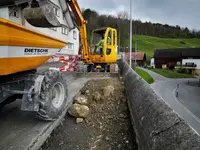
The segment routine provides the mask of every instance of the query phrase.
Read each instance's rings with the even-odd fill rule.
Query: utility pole
[[[136,40],[135,43],[135,67],[136,65],[136,58],[137,56],[136,57],[137,50],[137,46],[138,42],[137,44],[138,40]]]
[[[120,51],[120,35],[121,37],[120,32],[120,27],[121,29],[120,24],[120,20],[119,23],[119,37],[118,41],[119,39],[118,44],[118,55]]]
[[[132,67],[132,0],[130,0],[130,56],[129,61],[131,69]]]

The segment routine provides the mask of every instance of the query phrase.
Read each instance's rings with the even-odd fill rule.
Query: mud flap
[[[24,93],[22,98],[21,109],[21,110],[26,111],[38,111],[39,109],[39,104],[38,99],[39,101],[39,95],[41,90],[42,82],[44,78],[44,76],[43,75],[39,75],[32,81],[30,81],[26,83]]]

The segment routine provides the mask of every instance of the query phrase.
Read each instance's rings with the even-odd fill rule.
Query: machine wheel
[[[60,116],[66,105],[67,101],[67,94],[68,96],[67,86],[66,82],[61,75],[60,72],[51,70],[47,72],[45,72],[45,76],[43,81],[42,83],[40,95],[39,107],[38,116],[40,118],[43,120],[54,120]]]
[[[93,72],[94,71],[95,65],[91,64],[90,63],[87,67],[87,72]]]
[[[110,65],[106,65],[106,71],[109,72],[110,72]]]
[[[91,72],[91,68],[92,69],[90,64],[89,66],[88,64],[87,68],[87,72]]]

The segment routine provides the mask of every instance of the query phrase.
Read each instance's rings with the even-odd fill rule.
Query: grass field
[[[135,41],[138,40],[139,40],[138,45],[138,51],[147,52],[145,53],[149,56],[153,56],[155,50],[158,49],[178,48],[191,48],[200,47],[200,39],[195,38],[191,39],[175,39],[169,38],[171,39],[166,38],[162,38],[147,36],[143,36],[135,35],[133,38],[133,47],[135,47]],[[129,41],[127,39],[126,45],[129,45]],[[185,43],[186,44],[182,44],[180,43],[181,41]]]
[[[154,82],[154,79],[150,76],[152,75],[148,75],[150,74],[145,71],[141,69],[137,68],[135,69],[137,70],[135,70],[137,74],[141,76],[146,82],[150,84]]]
[[[185,74],[176,72],[171,70],[157,69],[153,68],[155,69],[149,68],[148,69],[157,73],[168,78],[194,78],[194,76],[190,74]]]

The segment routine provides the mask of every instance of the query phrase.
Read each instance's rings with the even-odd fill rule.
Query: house
[[[200,48],[190,48],[186,49],[183,49],[182,54],[182,63],[181,63],[184,67],[188,68],[189,66],[192,70],[192,68],[195,68],[195,73],[200,74]]]
[[[132,62],[134,63],[136,59],[136,62],[139,67],[140,66],[145,66],[146,62],[146,54],[143,52],[132,52]],[[130,52],[126,52],[125,55],[126,59],[129,60],[130,56]]]
[[[76,55],[78,54],[79,44],[79,30],[76,26],[74,29],[70,29],[68,24],[65,18],[63,13],[61,4],[60,4],[59,0],[49,0],[49,4],[50,3],[53,5],[54,11],[60,23],[61,22],[62,23],[62,27],[52,28],[41,28],[35,27],[29,24],[24,18],[22,13],[23,13],[22,9],[27,6],[28,0],[24,0],[17,5],[11,3],[11,1],[5,1],[1,3],[0,4],[2,5],[6,5],[6,2],[8,6],[2,7],[0,9],[0,17],[1,17],[27,27],[28,28],[58,39],[66,42],[67,44],[68,42],[67,46],[62,49],[58,54],[65,54]]]
[[[166,65],[168,69],[174,69],[177,65],[180,67],[184,68],[184,67],[188,69],[195,69],[195,73],[196,73],[200,74],[200,48],[181,48],[177,49],[168,49],[156,50],[154,54],[155,63],[155,67],[158,68],[162,68],[163,65]]]
[[[155,68],[155,60],[156,59],[152,58],[150,60],[150,66],[153,68]]]
[[[173,69],[177,63],[177,62],[181,62],[181,51],[177,50],[177,51],[173,49],[162,49],[164,50],[158,49],[160,50],[156,50],[154,54],[154,58],[155,68],[160,68],[160,69],[164,67],[162,66],[165,66],[170,69]]]

